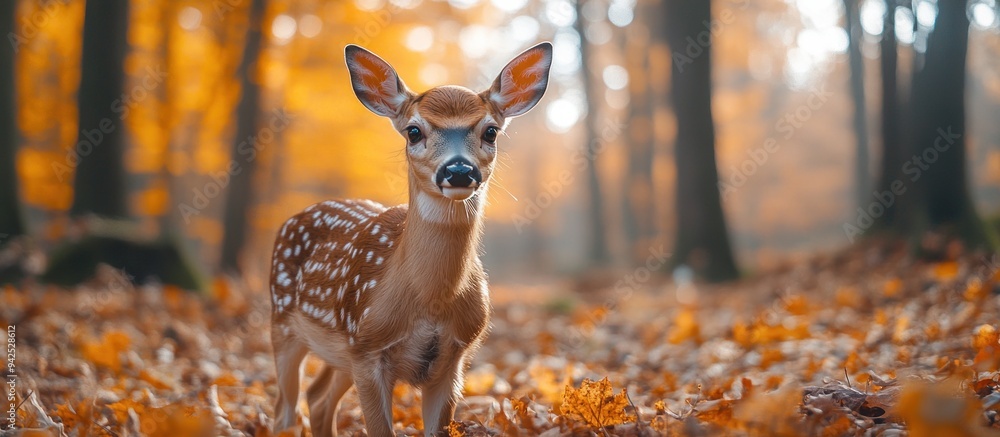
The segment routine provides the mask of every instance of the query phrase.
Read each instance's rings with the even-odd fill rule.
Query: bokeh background
[[[28,250],[7,252],[3,261],[30,273],[51,270],[61,259],[107,261],[137,275],[170,276],[160,264],[178,258],[202,277],[228,271],[264,281],[275,231],[286,218],[314,202],[337,197],[362,197],[389,204],[406,202],[404,141],[386,121],[368,112],[354,97],[342,56],[345,44],[361,44],[389,61],[413,90],[454,83],[483,90],[514,54],[545,39],[554,42],[555,55],[548,92],[535,110],[513,121],[501,142],[501,169],[490,193],[484,258],[492,280],[514,282],[552,275],[573,276],[644,261],[656,249],[676,253],[675,266],[690,266],[707,279],[731,277],[705,268],[705,253],[677,250],[678,236],[701,234],[684,228],[683,211],[709,211],[720,201],[736,263],[742,273],[772,268],[804,254],[837,249],[856,241],[844,225],[858,223],[858,207],[867,208],[885,177],[886,150],[898,152],[892,164],[919,152],[920,126],[945,127],[919,108],[946,108],[957,99],[965,106],[963,146],[956,154],[965,167],[944,175],[967,192],[987,231],[1000,210],[1000,32],[996,0],[753,0],[713,0],[711,16],[702,2],[635,0],[198,0],[3,0],[4,88],[2,139],[0,235]],[[956,66],[956,58],[932,53],[937,29],[940,53],[954,56],[965,48],[963,96],[930,72],[922,83],[917,78],[926,65]],[[720,184],[683,184],[677,174],[715,160]],[[714,120],[714,137],[683,135],[683,126],[699,126]],[[711,118],[691,97],[711,86]],[[73,282],[84,272],[48,275],[57,282]],[[888,228],[932,230],[931,220]],[[945,25],[937,18],[957,3],[959,14]],[[968,29],[967,43],[946,37],[964,32]],[[885,132],[888,119],[896,120],[893,135]],[[684,155],[683,143],[703,153]]]

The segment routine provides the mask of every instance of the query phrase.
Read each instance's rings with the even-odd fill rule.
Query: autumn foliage
[[[1000,304],[996,258],[969,256],[938,263],[917,262],[902,254],[871,248],[822,257],[742,283],[699,290],[696,303],[676,304],[672,284],[655,284],[624,297],[608,292],[574,298],[551,287],[493,287],[496,304],[492,333],[466,375],[465,398],[447,435],[856,435],[989,435],[996,431],[1000,406]],[[0,291],[0,319],[18,328],[18,424],[38,435],[268,435],[276,386],[267,333],[269,310],[265,295],[252,285],[217,280],[212,295],[199,298],[170,287],[123,287],[110,269],[91,285],[68,291],[35,286]],[[394,416],[396,429],[410,435],[421,433],[420,393],[401,385],[395,391]],[[362,431],[362,416],[354,394],[347,395],[338,423],[349,435]],[[317,360],[306,365],[307,381],[319,371]]]

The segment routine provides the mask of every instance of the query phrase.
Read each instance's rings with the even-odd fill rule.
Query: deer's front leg
[[[464,382],[463,374],[464,360],[459,358],[444,375],[425,384],[422,390],[422,412],[425,431],[425,436],[431,436],[443,429],[447,428],[454,416],[455,408],[460,397]]]
[[[383,365],[377,361],[373,363],[359,363],[354,366],[353,374],[359,397],[369,437],[393,437],[392,424],[392,411],[391,407],[392,393],[394,382],[388,374],[383,369]]]

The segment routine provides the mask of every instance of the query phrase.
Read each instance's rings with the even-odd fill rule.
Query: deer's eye
[[[420,142],[423,138],[423,134],[419,128],[415,126],[409,126],[406,130],[406,132],[408,139],[411,144],[415,144]]]
[[[489,126],[485,131],[482,137],[482,139],[488,143],[492,144],[496,141],[499,131],[496,126]]]

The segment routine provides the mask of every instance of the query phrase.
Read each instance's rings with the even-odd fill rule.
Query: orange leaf
[[[947,281],[955,278],[958,274],[958,263],[954,261],[949,261],[936,264],[933,269],[933,276],[940,281]]]
[[[154,375],[149,371],[144,369],[145,370],[140,371],[138,378],[143,381],[149,384],[155,388],[163,390],[169,390],[173,388],[171,385],[163,381],[163,379],[158,376]]]
[[[686,307],[678,313],[674,320],[674,325],[668,335],[668,341],[672,344],[678,344],[688,340],[693,340],[700,343],[700,329],[694,311]]]
[[[232,294],[228,280],[223,276],[217,276],[213,282],[213,288],[214,298],[219,302],[223,303],[227,302],[231,294]]]
[[[540,365],[534,365],[529,368],[529,374],[536,387],[538,392],[542,395],[543,399],[553,405],[557,409],[564,398],[563,386],[558,382],[558,378],[553,370]]]
[[[995,347],[1000,346],[1000,334],[994,326],[987,324],[983,324],[978,327],[972,341],[973,347],[980,350],[990,347]]]
[[[964,298],[969,301],[979,301],[985,298],[990,294],[988,289],[979,278],[973,278],[968,281],[966,289],[963,294]]]
[[[563,414],[574,419],[583,421],[593,428],[600,428],[625,423],[631,420],[625,409],[629,404],[627,397],[624,391],[614,394],[610,381],[607,377],[595,382],[585,378],[578,390],[567,384],[560,409]]]
[[[933,385],[921,383],[913,383],[903,387],[898,404],[894,407],[895,413],[904,419],[908,428],[909,435],[913,437],[929,437],[951,435],[964,435],[968,436],[991,435],[986,429],[981,427],[977,418],[979,414],[979,402],[972,398],[962,398],[955,396],[962,391],[957,387],[958,383],[953,385],[946,383]]]
[[[883,292],[884,296],[889,297],[893,297],[897,296],[902,289],[902,281],[898,278],[894,278],[885,282],[883,286]]]
[[[109,331],[105,333],[100,342],[84,342],[81,348],[81,353],[83,357],[95,365],[101,367],[109,369],[118,373],[121,369],[120,353],[125,352],[129,347],[130,341],[127,335],[119,331]]]
[[[804,296],[800,295],[794,295],[786,298],[783,303],[786,311],[794,315],[805,315],[809,309],[808,303]]]
[[[451,421],[448,427],[448,433],[449,437],[464,437],[465,435],[464,428],[460,422]]]

